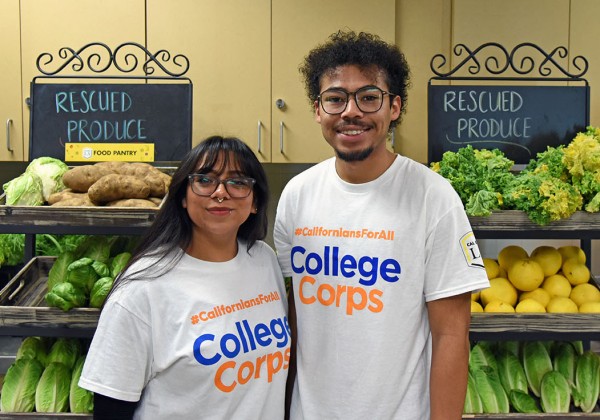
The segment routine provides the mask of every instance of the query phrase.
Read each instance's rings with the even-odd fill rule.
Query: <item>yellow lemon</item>
[[[498,277],[500,273],[500,267],[497,261],[493,259],[489,258],[483,258],[484,265],[488,279],[492,279]]]
[[[561,254],[563,258],[563,262],[572,257],[577,257],[580,263],[585,264],[586,262],[586,255],[584,251],[580,247],[576,246],[562,246],[556,249]]]
[[[586,265],[576,258],[572,257],[563,262],[562,271],[563,274],[573,286],[584,283],[588,283],[590,278],[590,271]]]
[[[524,259],[529,257],[529,256],[526,250],[520,246],[516,245],[510,245],[505,247],[499,252],[498,257],[498,262],[501,267],[508,271],[512,263],[516,260]]]
[[[600,302],[587,302],[582,304],[579,308],[579,312],[582,313],[600,313]]]
[[[471,295],[471,300],[474,301],[478,301],[480,296],[480,291],[476,291],[478,292],[472,292]]]
[[[555,274],[544,279],[541,287],[549,293],[551,297],[558,296],[569,297],[572,289],[571,284],[566,277],[560,274]]]
[[[505,302],[498,300],[494,300],[490,302],[484,307],[484,312],[489,313],[514,313],[515,311],[514,307]]]
[[[507,270],[501,267],[500,268],[499,273],[497,277],[508,278]]]
[[[579,311],[577,306],[575,302],[573,302],[570,298],[566,297],[558,296],[553,296],[546,307],[546,311],[549,313],[578,313]]]
[[[479,303],[475,301],[471,301],[471,312],[484,312],[483,308],[480,303]]]
[[[546,307],[551,298],[550,293],[546,290],[540,287],[528,292],[522,292],[519,296],[519,301],[527,299],[533,299],[538,301],[542,306]]]
[[[585,283],[574,286],[569,296],[579,307],[583,304],[589,302],[600,302],[600,291],[597,287],[590,283]]]
[[[527,298],[520,301],[515,308],[515,313],[535,313],[546,312],[545,307],[541,303],[536,300],[532,298]]]
[[[484,307],[493,300],[500,300],[512,306],[516,304],[518,295],[517,291],[510,281],[504,278],[495,278],[490,280],[490,287],[482,290],[480,293],[480,299]]]
[[[514,261],[508,270],[508,278],[515,288],[521,291],[531,291],[539,287],[544,280],[544,275],[543,270],[539,263],[530,258],[525,258]]]
[[[533,250],[530,256],[532,259],[539,263],[542,268],[544,272],[545,277],[556,274],[560,270],[562,266],[562,256],[559,251],[555,248],[550,246],[539,246]]]

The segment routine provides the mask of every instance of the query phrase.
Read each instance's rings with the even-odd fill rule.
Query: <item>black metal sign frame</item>
[[[172,55],[168,50],[162,50],[152,53],[142,45],[134,42],[126,42],[113,49],[101,42],[94,42],[85,45],[77,50],[66,46],[59,50],[56,58],[48,52],[40,54],[36,61],[37,70],[43,75],[32,78],[31,87],[31,94],[28,104],[31,110],[29,159],[37,157],[36,150],[47,134],[48,127],[44,127],[40,130],[36,125],[37,120],[47,118],[43,114],[36,120],[36,108],[34,91],[39,91],[42,85],[49,90],[54,89],[53,85],[67,84],[74,80],[79,81],[70,85],[76,88],[83,86],[123,86],[123,91],[129,85],[139,93],[141,89],[148,89],[148,95],[158,94],[157,99],[151,106],[145,102],[143,109],[155,109],[157,117],[161,115],[160,106],[169,106],[166,111],[175,113],[178,119],[172,126],[176,138],[165,140],[171,150],[168,154],[162,153],[156,161],[178,161],[191,147],[192,125],[192,81],[184,76],[189,69],[189,59],[182,54]],[[161,103],[162,98],[167,98],[168,105]],[[68,70],[72,70],[70,75],[60,75]],[[140,71],[144,74],[140,76],[131,74]],[[84,71],[87,74],[73,75]],[[39,155],[47,150],[38,150]],[[173,100],[177,106],[173,110]],[[168,157],[162,160],[161,155]],[[58,139],[61,143],[66,140]],[[169,128],[162,127],[162,131]],[[128,93],[117,92],[124,95]]]
[[[433,55],[430,64],[431,71],[437,76],[430,78],[428,85],[429,104],[428,109],[428,157],[429,163],[440,159],[443,150],[454,150],[469,143],[470,139],[463,138],[455,142],[458,131],[468,132],[476,138],[473,147],[482,146],[503,148],[507,143],[509,150],[513,145],[513,151],[527,149],[518,142],[531,142],[530,155],[546,143],[551,146],[571,135],[575,127],[590,125],[590,87],[584,76],[588,69],[588,60],[581,56],[576,56],[568,63],[573,70],[569,71],[563,64],[569,53],[565,47],[558,47],[549,52],[532,43],[522,43],[509,50],[499,43],[490,42],[473,49],[463,44],[457,44],[451,52],[461,60],[452,68],[443,72],[449,60],[442,54]],[[489,136],[479,135],[478,129],[473,129],[484,112],[490,117],[489,109],[478,109],[482,98],[497,105],[495,117],[482,122],[484,134],[494,134],[492,124],[512,112],[518,123],[523,124],[517,134],[523,133],[527,125],[537,118],[532,131],[549,122],[548,129],[552,130],[551,139],[537,133],[525,140],[516,137],[507,141]],[[553,103],[554,98],[573,100],[573,106],[571,110],[568,103]],[[523,107],[520,115],[515,111],[516,106],[509,101],[516,98],[519,106]],[[464,114],[456,113],[460,99],[466,101],[461,103]],[[516,151],[516,155],[523,161],[527,155]],[[513,78],[505,75],[511,71],[519,75]],[[538,115],[532,116],[524,113],[531,112]],[[459,128],[458,124],[470,120]],[[441,99],[439,95],[450,95]],[[453,85],[454,80],[462,82]],[[513,135],[506,129],[506,135]],[[562,76],[556,77],[556,72]],[[458,94],[465,95],[459,98]]]

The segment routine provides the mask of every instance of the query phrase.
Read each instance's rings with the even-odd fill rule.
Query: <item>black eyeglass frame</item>
[[[192,192],[199,196],[204,197],[209,197],[216,192],[219,187],[219,185],[223,184],[228,195],[232,198],[241,198],[239,199],[247,198],[252,192],[256,181],[254,178],[242,176],[238,177],[232,177],[224,179],[220,179],[214,176],[208,174],[200,173],[193,173],[188,175],[188,181],[190,185]],[[217,182],[214,185],[214,190],[209,194],[202,194],[195,190],[194,184],[196,184],[199,177],[204,177]],[[233,187],[232,184],[228,184],[232,181],[240,181],[249,187],[247,194],[243,196],[237,195],[239,190],[233,194],[230,192],[229,187]],[[249,181],[249,185],[245,184]]]
[[[344,112],[346,109],[350,100],[350,97],[353,96],[356,104],[359,110],[364,113],[373,113],[377,112],[382,108],[384,101],[385,95],[389,95],[391,99],[392,98],[399,95],[384,90],[374,85],[368,85],[360,88],[353,92],[349,92],[344,89],[340,88],[330,88],[323,91],[316,97],[320,105],[322,110],[326,113],[330,115],[338,115]],[[356,94],[362,91],[367,91],[370,90],[377,90],[381,92],[382,96],[381,100],[380,105],[377,110],[369,111],[364,111],[361,107],[360,103],[356,99]],[[323,94],[330,91],[342,93],[346,94],[346,99],[344,108],[338,112],[328,112],[325,108],[321,99]]]

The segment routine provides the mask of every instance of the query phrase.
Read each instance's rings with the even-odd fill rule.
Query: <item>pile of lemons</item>
[[[593,282],[589,269],[586,265],[586,256],[582,249],[576,246],[562,246],[557,248],[550,246],[539,246],[529,254],[525,249],[517,245],[508,245],[499,252],[497,259],[484,258],[484,263],[491,287],[472,294],[471,305],[471,312],[510,313],[600,313],[600,290]]]

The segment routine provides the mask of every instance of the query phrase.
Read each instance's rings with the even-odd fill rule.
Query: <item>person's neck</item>
[[[380,155],[372,155],[361,161],[354,161],[348,162],[336,157],[335,167],[339,177],[348,183],[357,184],[367,183],[374,180],[381,176],[393,163],[397,155],[387,150]]]
[[[188,255],[201,260],[211,262],[224,262],[234,259],[238,252],[238,245],[237,238],[224,240],[221,238],[204,238],[201,240],[197,239],[193,239],[192,242],[185,251]]]

